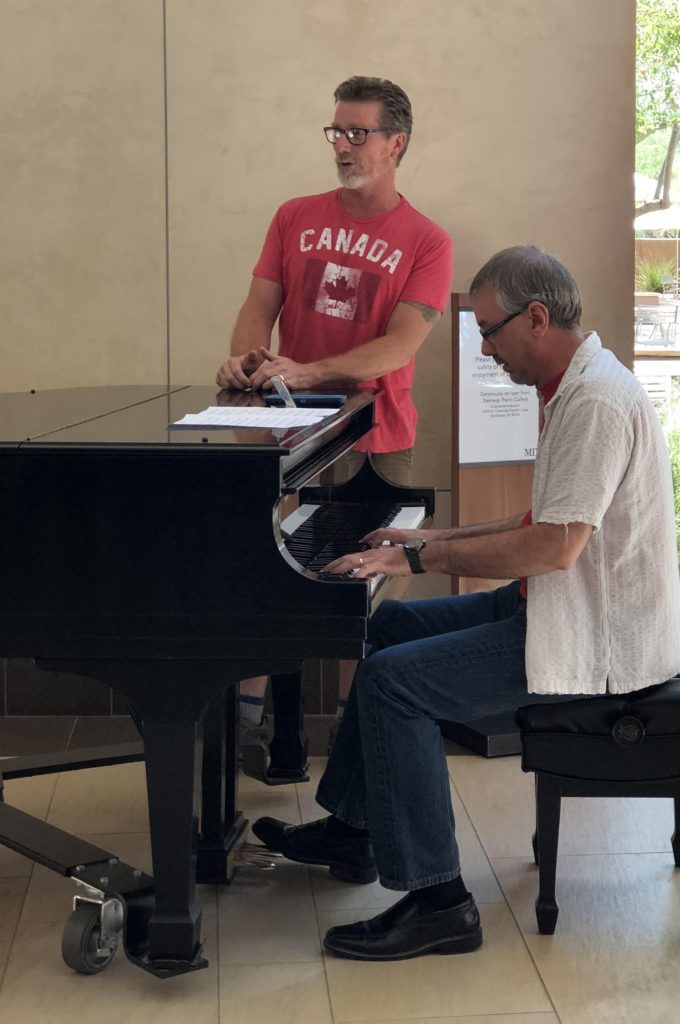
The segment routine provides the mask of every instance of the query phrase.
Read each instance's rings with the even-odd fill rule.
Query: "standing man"
[[[332,147],[341,187],[323,194],[293,199],[281,205],[272,222],[254,271],[249,294],[238,316],[231,343],[231,354],[218,370],[216,381],[224,389],[269,389],[271,376],[281,375],[289,388],[310,388],[330,384],[381,390],[375,405],[376,426],[351,455],[348,472],[352,475],[368,455],[380,474],[398,484],[409,485],[417,415],[411,396],[416,353],[447,305],[452,273],[452,242],[444,230],[415,210],[395,187],[396,170],[407,149],[412,129],[410,99],[400,87],[385,79],[355,76],[339,85],[335,92],[336,108],[332,123],[322,130]],[[265,734],[261,726],[266,680],[258,679],[241,683],[241,733],[257,738]],[[343,709],[355,665],[341,662],[339,718]],[[278,355],[272,351],[270,334],[279,319]]]
[[[326,949],[354,959],[391,960],[431,953],[463,953],[482,943],[478,911],[462,880],[447,769],[437,720],[467,721],[526,703],[582,694],[627,693],[665,681],[680,669],[680,602],[672,480],[666,443],[654,410],[636,378],[580,324],[581,304],[577,286],[568,270],[555,258],[528,245],[498,252],[476,275],[469,289],[485,355],[491,355],[516,383],[537,387],[543,402],[543,424],[536,455],[531,515],[446,531],[379,530],[368,536],[373,548],[332,562],[327,571],[400,576],[427,571],[474,577],[521,577],[492,592],[413,602],[384,601],[370,623],[371,652],[359,669],[316,801],[332,816],[297,828],[271,818],[258,819],[252,830],[269,847],[300,863],[328,865],[336,878],[361,884],[379,877],[385,887],[408,892],[404,899],[373,919],[331,929],[324,941]]]

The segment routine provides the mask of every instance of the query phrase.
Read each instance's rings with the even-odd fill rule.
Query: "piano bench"
[[[555,897],[555,888],[561,800],[563,796],[665,797],[674,799],[675,829],[671,842],[676,867],[680,867],[680,678],[676,677],[663,683],[626,694],[597,696],[564,701],[560,703],[527,705],[516,710],[516,718],[520,731],[523,771],[536,773],[536,826],[532,841],[535,862],[539,868],[539,891],[535,906],[539,933],[554,934],[559,909]]]

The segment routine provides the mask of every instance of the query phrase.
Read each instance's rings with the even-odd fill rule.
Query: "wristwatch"
[[[422,565],[420,559],[420,552],[427,543],[423,538],[404,544],[404,550],[412,572],[414,574],[427,572]]]

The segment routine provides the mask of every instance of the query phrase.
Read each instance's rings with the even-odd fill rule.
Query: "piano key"
[[[319,572],[321,580],[334,581],[351,580],[354,573],[338,574],[326,574],[322,572],[323,566],[343,554],[361,550],[360,540],[366,533],[388,523],[391,528],[406,529],[417,529],[427,517],[423,504],[396,506],[376,505],[350,506],[345,503],[330,503],[323,505],[303,504],[281,523],[281,531],[290,538],[285,547],[305,568]],[[385,577],[380,575],[368,580],[371,596],[384,583]],[[361,520],[361,527],[356,533],[344,528],[348,521]]]

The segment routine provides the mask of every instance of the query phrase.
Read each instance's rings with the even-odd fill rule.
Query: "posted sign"
[[[538,401],[535,388],[524,385],[516,385],[493,359],[482,355],[480,334],[472,311],[461,309],[459,313],[459,465],[516,462],[532,462],[535,458],[538,435]]]

